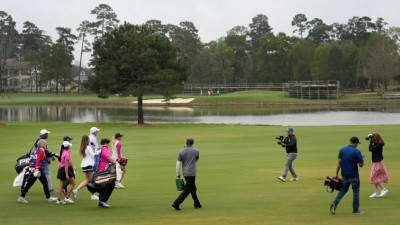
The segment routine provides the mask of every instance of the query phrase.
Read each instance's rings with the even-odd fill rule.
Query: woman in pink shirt
[[[103,138],[100,143],[99,149],[100,147],[101,151],[100,156],[100,161],[97,168],[98,171],[102,171],[106,169],[106,166],[110,163],[112,163],[117,164],[117,160],[113,159],[108,148],[110,141],[109,139],[105,138]],[[111,195],[114,189],[115,185],[116,184],[112,183],[109,185],[104,189],[99,191],[99,202],[98,207],[101,208],[108,208],[111,206],[107,204],[107,202]]]
[[[71,155],[70,148],[72,145],[69,141],[64,141],[61,148],[60,153],[61,158],[59,162],[57,178],[60,179],[60,184],[58,194],[57,204],[64,204],[67,202],[72,204],[75,202],[74,201],[70,199],[70,196],[74,186],[75,186],[75,174],[74,170],[76,170],[76,168],[72,162],[71,159]],[[68,190],[66,196],[64,200],[61,200],[62,191],[66,180],[69,182]]]

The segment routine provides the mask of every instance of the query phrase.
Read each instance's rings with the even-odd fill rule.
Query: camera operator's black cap
[[[350,142],[352,143],[356,143],[361,144],[361,141],[360,143],[358,137],[354,137],[356,136],[352,137],[351,136]]]
[[[64,136],[63,139],[63,141],[69,141],[74,139],[68,136]]]
[[[118,133],[116,133],[115,136],[115,138],[123,137],[125,135]]]

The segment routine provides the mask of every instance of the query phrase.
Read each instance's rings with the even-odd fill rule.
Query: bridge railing
[[[283,84],[281,83],[232,83],[220,84],[212,83],[210,84],[185,84],[183,93],[188,94],[197,95],[202,93],[206,95],[208,91],[213,91],[211,92],[216,93],[218,91],[221,93],[227,93],[246,90],[265,90],[282,91],[283,89]]]

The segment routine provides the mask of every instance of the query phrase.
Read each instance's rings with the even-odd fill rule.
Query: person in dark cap
[[[361,144],[358,137],[351,137],[349,146],[344,147],[339,151],[338,160],[335,177],[338,177],[339,172],[341,169],[342,181],[342,188],[334,201],[330,206],[330,212],[335,215],[336,208],[340,201],[344,196],[347,192],[351,184],[352,185],[353,193],[353,214],[363,214],[363,211],[359,211],[359,202],[360,182],[358,170],[358,166],[363,168],[364,162],[364,157],[361,153],[357,148],[358,144]]]
[[[283,182],[285,182],[288,171],[291,173],[292,177],[289,181],[295,181],[299,180],[292,166],[293,161],[297,158],[297,140],[295,135],[293,134],[294,130],[294,129],[290,127],[285,130],[288,134],[288,136],[279,144],[283,147],[286,148],[286,158],[284,171],[282,175],[283,176],[276,177]]]
[[[68,136],[64,136],[63,139],[63,141],[67,141],[69,142],[74,139]]]
[[[183,191],[174,202],[172,206],[176,210],[180,210],[179,206],[185,199],[190,193],[193,199],[195,208],[201,208],[202,206],[200,203],[196,193],[197,189],[195,182],[195,180],[197,173],[197,169],[196,164],[199,159],[199,150],[193,147],[194,142],[193,138],[188,137],[186,142],[186,146],[182,149],[180,151],[178,155],[176,168],[177,176],[180,179],[180,172],[182,168],[183,175],[186,181],[185,187]]]
[[[102,138],[104,139],[101,139],[100,144],[101,144],[98,149],[100,149],[99,155],[100,159],[97,166],[95,164],[94,168],[98,167],[97,168],[97,171],[104,171],[106,168],[107,164],[112,163],[117,164],[117,160],[113,159],[110,153],[108,148],[109,146],[110,140],[106,138]],[[109,208],[110,206],[107,202],[111,195],[115,186],[115,183],[110,183],[105,189],[99,190],[99,202],[98,207],[101,208]]]

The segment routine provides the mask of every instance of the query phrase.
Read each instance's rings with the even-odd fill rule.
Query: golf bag
[[[327,180],[323,182],[326,187],[327,192],[331,193],[335,190],[340,191],[342,187],[342,183],[340,178],[336,177],[326,177]]]
[[[36,143],[35,141],[35,143],[31,148],[28,153],[20,157],[16,160],[17,162],[14,167],[16,171],[18,174],[27,166],[29,166],[30,159],[30,155]]]
[[[92,175],[87,186],[88,190],[92,193],[97,192],[106,188],[110,185],[115,183],[117,177],[116,174],[116,165],[111,163],[110,164],[109,163],[104,171],[95,171]]]
[[[24,155],[20,157],[16,160],[17,162],[14,167],[17,173],[19,174],[23,169],[24,168],[27,166],[29,166],[30,158],[29,154],[31,153],[26,154],[28,155]]]

